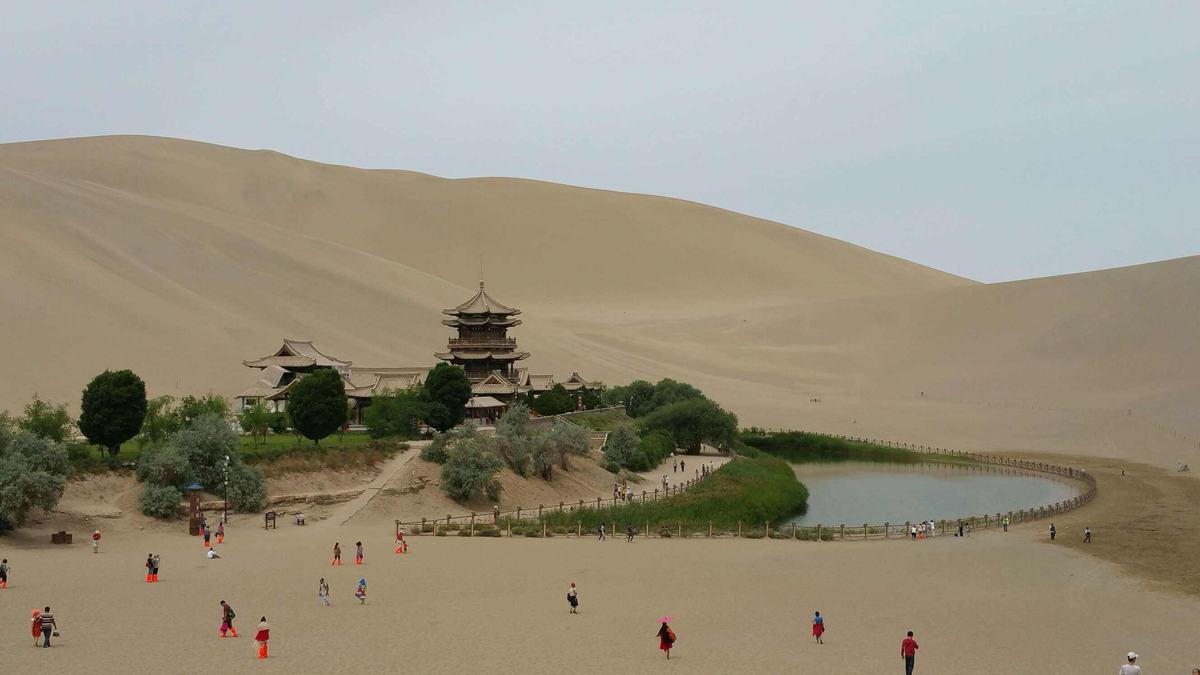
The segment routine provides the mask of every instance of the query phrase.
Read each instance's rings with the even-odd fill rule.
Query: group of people
[[[936,528],[934,520],[929,520],[909,524],[909,533],[912,540],[923,540],[927,538],[932,538],[935,534]],[[962,524],[960,520],[960,537],[962,530]]]
[[[668,623],[674,619],[669,616],[664,616],[659,619],[660,627],[656,635],[659,640],[659,648],[665,653],[668,660],[670,659],[670,652],[677,638],[673,630]],[[579,600],[578,589],[575,582],[571,581],[567,591],[567,600],[570,614],[578,614]]]
[[[224,600],[220,600],[221,612],[220,638],[230,637],[239,638],[234,622],[236,613],[231,605]],[[254,639],[258,647],[258,659],[268,659],[268,644],[270,637],[270,627],[265,616],[261,616]]]
[[[628,484],[626,479],[619,482],[614,482],[613,491],[613,497],[614,501],[632,501],[634,497],[634,491]]]

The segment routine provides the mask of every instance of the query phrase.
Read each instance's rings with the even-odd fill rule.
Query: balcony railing
[[[489,347],[493,346],[508,347],[515,347],[517,343],[516,339],[512,338],[450,338],[448,343],[450,347],[464,346],[465,347]]]

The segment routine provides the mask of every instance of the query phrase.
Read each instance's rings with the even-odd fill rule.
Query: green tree
[[[443,465],[441,476],[443,489],[453,499],[460,501],[468,501],[485,494],[492,500],[498,499],[501,490],[501,486],[497,476],[503,467],[503,461],[488,449],[482,438],[460,441],[454,444],[449,450],[446,461]]]
[[[444,432],[461,423],[465,417],[465,407],[472,395],[470,382],[462,368],[446,363],[440,363],[427,374],[423,387],[427,407],[426,422],[437,430]]]
[[[176,487],[145,484],[139,497],[139,509],[145,515],[152,517],[164,519],[171,519],[177,517],[182,511],[181,503],[184,497],[183,491]]]
[[[40,508],[47,511],[53,508],[61,497],[70,468],[67,452],[61,444],[24,430],[13,433],[0,431],[0,519],[19,526],[24,525],[32,508]]]
[[[587,456],[590,450],[590,446],[587,434],[585,430],[573,424],[559,422],[552,427],[546,434],[548,438],[555,448],[560,468],[565,471],[570,469],[570,456]]]
[[[639,438],[631,425],[624,424],[616,427],[609,435],[603,451],[606,458],[622,467],[629,467],[634,461],[635,456],[639,449]]]
[[[642,422],[643,432],[663,431],[669,434],[674,440],[675,445],[693,453],[699,452],[702,442],[723,448],[727,447],[733,443],[737,432],[737,417],[706,398],[695,398],[677,401],[656,409],[645,417]]]
[[[249,466],[241,460],[231,463],[226,493],[229,502],[235,511],[246,513],[262,510],[266,503],[266,491],[265,478],[259,470]]]
[[[55,405],[40,400],[36,395],[33,400],[25,406],[24,415],[16,424],[19,428],[57,443],[62,443],[69,437],[71,421],[65,404]]]
[[[138,460],[136,475],[139,481],[158,487],[171,487],[182,489],[192,482],[192,466],[187,455],[178,447],[174,445],[170,445],[163,447],[152,447],[142,452]]]
[[[698,399],[705,398],[702,392],[694,386],[668,378],[664,378],[655,384],[650,408],[644,412],[648,413],[656,409],[683,400]]]
[[[640,417],[648,412],[652,407],[652,402],[655,391],[654,385],[644,380],[635,380],[628,385],[618,386],[609,389],[605,395],[607,405],[624,404],[627,414],[632,417]]]
[[[425,403],[419,390],[411,389],[403,391],[388,391],[373,397],[370,404],[364,411],[364,421],[372,438],[398,437],[403,438],[413,438],[419,434],[418,426],[425,413]]]
[[[228,419],[230,415],[230,408],[228,400],[217,394],[210,393],[199,397],[191,395],[186,396],[181,399],[176,413],[179,427],[186,427],[191,425],[199,418],[206,415],[215,415],[223,419]]]
[[[318,444],[320,440],[338,431],[347,421],[347,403],[344,380],[338,372],[329,368],[321,368],[296,383],[290,390],[286,406],[294,428],[301,434]]]
[[[144,381],[130,370],[106,371],[92,379],[83,392],[81,403],[81,415],[79,421],[79,429],[89,441],[106,449],[111,457],[119,453],[121,444],[131,439],[140,431],[148,407]]]
[[[534,437],[529,443],[532,466],[534,474],[548,481],[552,479],[553,469],[559,457],[559,450],[547,433],[543,433]]]
[[[514,403],[498,420],[495,427],[495,450],[515,473],[524,477],[529,473],[532,452],[531,439],[533,434],[529,410],[523,403]]]
[[[239,445],[238,436],[223,419],[215,415],[209,414],[196,419],[191,426],[179,430],[171,438],[171,446],[185,456],[192,472],[192,478],[211,491],[215,491],[223,482],[224,458],[228,456],[231,462],[240,461],[240,457],[237,452]]]
[[[533,409],[540,415],[545,416],[556,415],[576,410],[576,400],[561,384],[555,384],[551,389],[538,396],[534,402]]]
[[[582,389],[577,393],[581,400],[583,408],[587,410],[591,410],[599,407],[604,404],[603,402],[607,393],[607,387],[601,382],[593,382],[590,386]]]
[[[259,401],[240,412],[239,419],[242,429],[251,434],[253,447],[257,447],[260,436],[265,443],[267,432],[275,419],[275,413],[271,412],[263,402]]]
[[[178,411],[174,409],[174,397],[167,395],[162,395],[149,400],[141,430],[137,437],[139,449],[150,447],[158,448],[163,446],[174,432],[179,429],[180,421]]]

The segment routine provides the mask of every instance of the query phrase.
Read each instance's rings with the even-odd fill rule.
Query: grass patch
[[[622,424],[632,423],[633,419],[628,416],[623,408],[617,408],[608,410],[588,411],[570,414],[563,418],[587,429],[597,431],[610,432]]]
[[[340,439],[335,435],[323,440],[319,447],[306,439],[299,443],[293,434],[270,434],[256,446],[248,435],[239,436],[239,454],[249,463],[263,462],[298,453],[324,454],[353,449],[365,449],[380,443],[400,443],[391,439],[373,440],[365,433],[344,433]],[[109,457],[94,446],[83,443],[74,443],[68,448],[72,462],[80,473],[102,471],[135,465],[142,452],[135,440],[125,442],[116,456]]]
[[[974,463],[970,459],[958,456],[893,447],[862,441],[852,441],[825,435],[799,431],[770,432],[753,429],[739,432],[739,441],[769,454],[794,463],[844,461],[848,460],[902,463],[938,462],[945,463]]]
[[[654,502],[637,502],[599,509],[587,509],[571,512],[547,514],[544,519],[549,525],[574,531],[576,523],[581,523],[584,531],[594,532],[602,521],[611,527],[614,522],[619,530],[610,534],[618,535],[630,524],[641,534],[648,522],[652,531],[659,531],[665,527],[675,535],[681,522],[686,531],[706,531],[710,521],[716,529],[729,530],[736,529],[738,522],[751,523],[780,522],[804,509],[807,503],[808,492],[784,460],[744,447],[745,452],[686,493]]]

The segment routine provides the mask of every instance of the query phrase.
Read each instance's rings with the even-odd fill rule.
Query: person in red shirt
[[[916,651],[920,647],[914,639],[912,631],[908,631],[906,637],[902,640],[901,647],[901,655],[905,662],[905,669],[906,675],[912,675],[914,667],[915,655]]]

